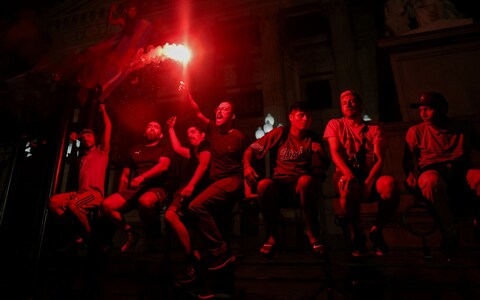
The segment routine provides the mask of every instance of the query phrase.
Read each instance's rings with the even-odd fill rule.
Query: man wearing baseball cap
[[[470,155],[472,150],[480,151],[480,134],[477,128],[467,121],[449,119],[447,115],[448,109],[448,103],[445,97],[439,92],[424,92],[417,101],[409,106],[418,109],[423,122],[409,128],[406,135],[406,145],[404,154],[403,165],[406,176],[406,183],[408,187],[419,191],[428,200],[432,202],[436,214],[440,223],[440,228],[442,237],[441,248],[442,253],[449,258],[453,256],[458,246],[459,239],[455,221],[455,215],[466,203],[467,199],[474,199],[472,208],[468,210],[473,213],[476,234],[480,234],[479,214],[480,202],[480,169],[473,167]]]
[[[92,240],[92,229],[88,215],[97,210],[104,197],[105,191],[105,177],[109,159],[110,142],[112,126],[110,119],[105,108],[105,104],[100,104],[99,109],[104,125],[103,139],[97,140],[93,130],[88,128],[81,131],[79,135],[81,142],[82,153],[79,162],[78,189],[74,191],[65,192],[52,195],[48,202],[48,208],[52,215],[63,225],[68,226],[69,222],[66,220],[65,215],[72,216],[79,228],[78,232],[74,232],[73,241],[67,242],[67,245],[61,248],[66,249],[72,246],[82,244],[86,244]]]

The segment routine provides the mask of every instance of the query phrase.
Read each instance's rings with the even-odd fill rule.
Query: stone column
[[[359,69],[357,61],[352,26],[347,5],[341,0],[330,1],[328,6],[331,31],[332,46],[334,54],[335,66],[335,70],[339,92],[348,89],[354,89],[363,95]]]
[[[263,73],[262,77],[263,87],[263,94],[264,114],[270,113],[274,116],[276,125],[280,122],[285,125],[287,121],[287,105],[285,97],[284,82],[283,57],[281,51],[283,48],[280,44],[279,38],[277,13],[268,12],[260,22],[260,26],[262,62],[262,66]]]

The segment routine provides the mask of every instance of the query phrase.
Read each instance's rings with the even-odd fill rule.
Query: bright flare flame
[[[138,51],[136,56],[130,65],[130,71],[141,68],[148,64],[153,63],[161,63],[167,59],[171,59],[181,63],[185,66],[190,60],[192,56],[191,52],[186,46],[182,45],[172,44],[167,43],[162,46],[150,49],[146,53],[142,50]]]
[[[174,44],[171,45],[167,43],[163,47],[162,51],[164,55],[168,58],[175,60],[184,64],[188,63],[189,62],[191,58],[191,54],[190,50],[186,47],[182,45],[178,45]]]

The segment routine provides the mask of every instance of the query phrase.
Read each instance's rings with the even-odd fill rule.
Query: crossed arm
[[[160,157],[158,163],[149,170],[137,176],[131,180],[130,184],[130,188],[137,188],[147,179],[161,174],[167,171],[170,165],[170,159],[166,157]],[[129,179],[131,171],[131,168],[127,167],[122,170],[119,186],[119,191],[122,191],[128,188]]]

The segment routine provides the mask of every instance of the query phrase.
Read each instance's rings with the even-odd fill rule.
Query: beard
[[[159,134],[151,133],[147,133],[145,137],[148,142],[154,142],[159,140],[160,139],[160,135]]]

